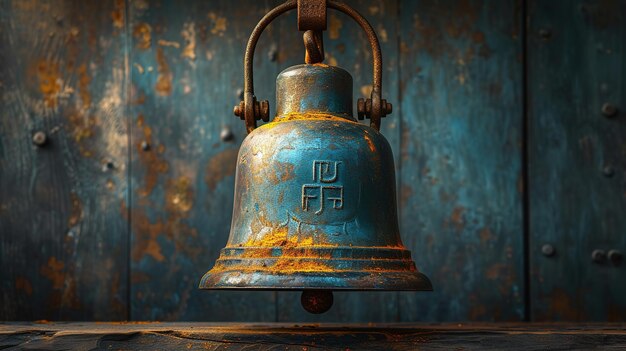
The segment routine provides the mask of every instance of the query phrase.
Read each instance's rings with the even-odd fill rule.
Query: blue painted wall
[[[137,0],[86,1],[0,0],[0,320],[150,320],[347,322],[577,320],[624,320],[626,315],[626,267],[610,260],[591,261],[594,249],[626,251],[626,167],[626,4],[619,1],[477,1],[347,0],[368,19],[379,34],[384,58],[384,96],[394,104],[394,113],[383,121],[382,131],[394,150],[402,237],[420,269],[430,277],[436,289],[433,293],[361,292],[337,293],[334,309],[322,316],[309,315],[299,307],[299,293],[198,291],[197,281],[216,259],[229,234],[237,148],[245,136],[244,123],[232,115],[232,108],[240,99],[243,77],[242,59],[246,41],[257,20],[280,1],[167,1]],[[277,19],[261,37],[255,61],[256,95],[274,105],[274,79],[282,69],[302,62],[304,55],[294,13]],[[326,63],[346,68],[354,77],[354,97],[370,95],[371,54],[365,37],[348,17],[330,10],[325,38]],[[37,132],[44,132],[48,141],[39,147],[31,141]],[[618,110],[608,118],[601,110],[607,102]],[[542,254],[545,244],[553,245],[555,255]],[[220,135],[232,133],[233,138],[225,141]]]

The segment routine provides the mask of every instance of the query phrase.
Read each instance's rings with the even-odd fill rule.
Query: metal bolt
[[[386,101],[385,108],[385,114],[388,115],[392,113],[393,109],[392,104],[387,102]]]
[[[544,244],[541,249],[542,254],[547,257],[551,257],[555,255],[556,251],[556,250],[553,245],[549,244]]]
[[[602,263],[606,261],[607,256],[605,251],[600,249],[596,249],[592,251],[591,257],[594,263]]]
[[[244,120],[245,116],[245,112],[244,114],[245,109],[245,105],[244,101],[241,101],[238,105],[234,106],[233,111],[234,115],[238,116],[242,120]]]
[[[551,32],[549,29],[540,29],[539,32],[539,36],[543,39],[548,39],[550,38],[552,33]]]
[[[115,165],[114,165],[113,161],[109,160],[105,160],[104,164],[103,162],[102,171],[105,172],[106,172],[110,170],[114,169]]]
[[[610,103],[604,103],[601,110],[603,115],[606,117],[613,117],[617,114],[618,110],[615,105],[614,105]]]
[[[606,177],[612,177],[614,174],[614,168],[611,166],[605,166],[602,171],[603,173]]]
[[[358,118],[359,120],[363,120],[365,118],[366,114],[366,103],[365,99],[361,98],[360,97],[357,101],[357,112]]]
[[[234,139],[234,135],[230,127],[226,126],[221,130],[220,135],[220,137],[222,141],[226,142],[231,141]]]
[[[140,146],[143,151],[147,151],[150,150],[150,144],[146,141],[142,141],[140,145]]]
[[[620,265],[623,259],[623,255],[619,250],[615,250],[613,249],[608,251],[608,259],[615,265]]]
[[[55,15],[54,18],[55,21],[58,26],[62,26],[63,24],[63,17],[59,15]]]
[[[45,133],[41,131],[38,131],[33,135],[32,140],[33,144],[34,144],[39,147],[41,147],[46,144],[47,140],[47,137]]]

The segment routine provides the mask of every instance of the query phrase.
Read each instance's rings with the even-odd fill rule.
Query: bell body
[[[432,290],[430,280],[416,269],[409,251],[404,248],[400,238],[397,216],[394,165],[391,148],[382,134],[368,126],[355,121],[352,116],[352,77],[340,68],[317,64],[295,66],[283,71],[277,79],[277,114],[274,121],[257,128],[244,139],[239,152],[236,175],[234,207],[230,236],[215,265],[202,279],[200,287],[208,289],[244,288],[273,289],[392,290]]]

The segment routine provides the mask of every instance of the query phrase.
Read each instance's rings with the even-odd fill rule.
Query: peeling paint
[[[83,157],[89,157],[93,156],[93,151],[91,143],[85,143],[83,142],[90,139],[95,135],[95,131],[97,123],[97,120],[92,116],[82,114],[74,110],[69,110],[66,118],[69,123],[67,127],[78,147],[79,151]]]
[[[152,138],[152,128],[146,124],[144,120],[144,116],[140,114],[137,119],[137,126],[141,131],[143,135],[143,138],[136,142],[136,148],[138,152],[139,158],[145,169],[143,184],[143,188],[138,191],[140,195],[144,197],[149,195],[153,190],[157,184],[159,175],[166,173],[169,169],[169,163],[161,157],[165,149],[164,145],[158,145],[155,152],[144,152],[141,147],[141,142],[144,141],[148,143],[148,145],[154,145]]]
[[[224,17],[222,17],[213,12],[209,12],[208,14],[208,18],[210,19],[212,23],[212,27],[210,31],[213,35],[223,36],[227,29],[227,19]]]
[[[296,165],[289,163],[285,163],[276,161],[273,165],[272,169],[268,169],[268,179],[274,184],[279,184],[294,178],[295,177],[294,170]]]
[[[83,217],[82,203],[80,199],[76,193],[72,192],[70,197],[71,201],[71,208],[70,215],[68,221],[68,225],[70,228],[76,226],[80,221]]]
[[[78,68],[78,74],[79,78],[78,81],[79,95],[80,95],[83,108],[89,108],[91,104],[91,95],[89,91],[89,85],[91,81],[91,78],[88,73],[86,64],[82,63]]]
[[[180,48],[180,44],[178,42],[172,41],[168,41],[161,39],[160,38],[157,42],[157,43],[159,46],[168,47]]]
[[[366,97],[370,97],[373,88],[371,84],[369,84],[361,86],[360,91],[362,95],[362,96]]]
[[[65,266],[64,262],[57,260],[57,258],[53,256],[54,257],[50,257],[46,265],[42,265],[40,269],[41,275],[45,277],[51,281],[53,289],[63,289],[65,281],[65,277],[64,270]]]
[[[125,10],[125,1],[123,0],[115,0],[114,5],[114,9],[111,13],[111,18],[113,22],[114,27],[120,29],[124,28],[124,24],[125,20],[124,16]]]
[[[380,24],[377,28],[377,32],[380,39],[382,43],[384,43],[388,42],[388,34],[385,28],[381,25]]]
[[[166,210],[172,212],[187,212],[191,210],[193,206],[194,191],[193,190],[189,179],[185,177],[180,177],[182,178],[169,180],[166,186]]]
[[[131,254],[132,261],[138,262],[147,256],[159,262],[169,261],[169,258],[164,255],[159,239],[168,241],[174,244],[175,252],[178,255],[183,255],[195,261],[202,251],[202,248],[192,244],[198,235],[197,230],[182,221],[187,218],[192,201],[188,198],[184,199],[178,198],[178,203],[174,204],[176,197],[180,196],[180,189],[176,188],[182,183],[184,196],[189,196],[187,192],[189,191],[184,180],[169,180],[173,185],[165,205],[167,211],[164,217],[151,221],[144,210],[138,209],[131,210],[132,226],[134,237]],[[128,214],[125,202],[122,202],[121,212],[125,217]]]
[[[406,184],[402,184],[400,187],[399,191],[400,205],[401,208],[405,208],[408,204],[413,194],[413,191],[412,187]]]
[[[157,62],[158,66],[157,70],[158,74],[157,81],[155,87],[156,92],[160,96],[169,96],[172,91],[172,83],[173,75],[166,60],[165,56],[161,47],[157,48]]]
[[[325,53],[325,60],[329,66],[338,66],[338,63],[335,57],[331,55],[327,50]]]
[[[150,25],[146,23],[140,23],[135,26],[133,31],[133,35],[136,40],[136,47],[145,50],[151,48],[151,37],[152,29]]]
[[[184,39],[186,44],[181,55],[183,57],[193,61],[196,59],[195,49],[196,45],[196,39],[195,24],[192,22],[184,24],[184,28],[181,33]]]
[[[465,211],[464,207],[458,206],[454,208],[452,213],[450,217],[450,221],[454,226],[457,231],[462,231],[465,225],[465,220],[463,215]]]
[[[486,243],[492,240],[494,237],[490,229],[491,228],[485,227],[479,231],[479,236],[481,243],[485,244]]]
[[[341,20],[340,20],[334,13],[330,15],[328,22],[328,31],[329,37],[332,41],[333,40],[339,39],[340,35],[340,32],[343,25]]]
[[[37,66],[37,74],[39,81],[39,89],[44,98],[45,107],[56,107],[57,103],[57,99],[62,89],[63,84],[58,63],[45,60],[40,60]]]

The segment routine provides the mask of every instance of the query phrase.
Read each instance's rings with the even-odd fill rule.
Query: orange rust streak
[[[185,177],[181,177],[181,178],[168,181],[166,189],[166,210],[170,212],[175,212],[182,213],[190,211],[193,206],[193,190],[189,179]]]
[[[89,90],[89,85],[91,81],[91,77],[88,75],[86,63],[85,65],[84,63],[79,66],[78,70],[79,80],[78,79],[79,87],[79,91],[82,102],[84,108],[88,108],[91,104],[91,96]]]
[[[75,111],[70,110],[67,118],[69,122],[68,127],[74,138],[74,140],[78,145],[79,150],[84,157],[91,157],[93,154],[89,144],[85,145],[82,142],[93,137],[96,133],[96,128],[97,120],[92,116],[88,116]]]
[[[44,102],[47,107],[55,107],[57,103],[57,98],[61,90],[61,79],[59,65],[51,61],[40,60],[38,64],[37,69],[37,74],[39,81],[39,88],[44,97]]]
[[[306,113],[292,112],[287,114],[276,117],[272,122],[263,125],[261,128],[270,128],[275,125],[274,122],[280,122],[296,120],[301,120],[305,119],[308,120],[330,120],[340,122],[354,123],[358,123],[358,122],[344,118],[329,114],[320,112],[308,112]]]
[[[115,7],[113,11],[111,13],[111,18],[113,22],[114,27],[118,28],[120,29],[124,27],[124,19],[125,1],[123,0],[116,0],[115,3]]]
[[[157,51],[157,61],[158,67],[157,69],[158,73],[157,82],[155,86],[156,91],[158,95],[163,96],[170,96],[172,89],[172,80],[173,76],[168,65],[162,48],[158,46]]]
[[[71,195],[71,213],[68,222],[69,227],[73,227],[79,223],[83,216],[82,205],[82,204],[79,197],[78,197],[76,193],[72,192]]]
[[[294,178],[294,170],[295,166],[293,164],[289,163],[275,162],[273,167],[269,170],[269,180],[274,184],[278,184],[289,180]]]
[[[141,49],[149,49],[151,46],[151,26],[146,23],[140,23],[135,26],[133,31],[133,35],[137,40],[136,46]]]
[[[190,246],[188,242],[190,238],[197,237],[197,230],[181,222],[185,216],[178,214],[170,214],[165,221],[159,219],[152,223],[143,211],[135,210],[132,211],[133,221],[133,231],[136,237],[131,256],[134,261],[139,261],[146,255],[150,256],[157,261],[162,262],[167,258],[163,255],[161,246],[158,241],[159,235],[163,235],[165,238],[174,243],[176,253],[183,253],[192,258],[197,258],[201,251],[201,247]]]
[[[29,296],[31,296],[33,291],[32,285],[29,280],[23,277],[17,277],[15,281],[15,288],[24,292]]]
[[[376,147],[371,138],[366,134],[365,133],[364,138],[366,141],[370,150],[372,153],[376,152]]]
[[[268,272],[284,274],[291,274],[305,272],[333,272],[337,270],[319,261],[301,261],[290,259],[278,258],[274,264],[266,267],[247,265],[239,265],[226,267],[218,263],[210,272],[213,273],[224,271],[251,272]]]
[[[41,267],[40,271],[43,276],[49,279],[52,283],[54,289],[62,289],[64,285],[65,275],[63,271],[65,266],[63,262],[56,259],[56,257],[50,257],[47,264]]]
[[[298,235],[296,234],[289,236],[287,227],[282,227],[280,228],[273,229],[268,233],[259,238],[253,235],[244,243],[238,246],[245,247],[279,247],[283,248],[304,247],[335,247],[339,245],[328,242],[326,236],[322,234],[315,235],[315,239],[312,235]],[[258,218],[260,223],[257,223],[258,228],[252,228],[254,232],[260,232],[263,228],[271,227],[271,223],[262,223],[268,221],[262,217]]]
[[[158,146],[156,152],[146,152],[141,149],[141,141],[145,141],[148,145],[152,145],[152,132],[149,126],[145,125],[144,116],[140,114],[137,120],[137,125],[143,133],[143,137],[136,145],[140,161],[143,163],[146,169],[144,179],[144,187],[139,190],[139,194],[144,197],[150,194],[157,184],[159,175],[167,172],[169,168],[169,163],[158,155],[161,154],[165,151],[163,144]]]

